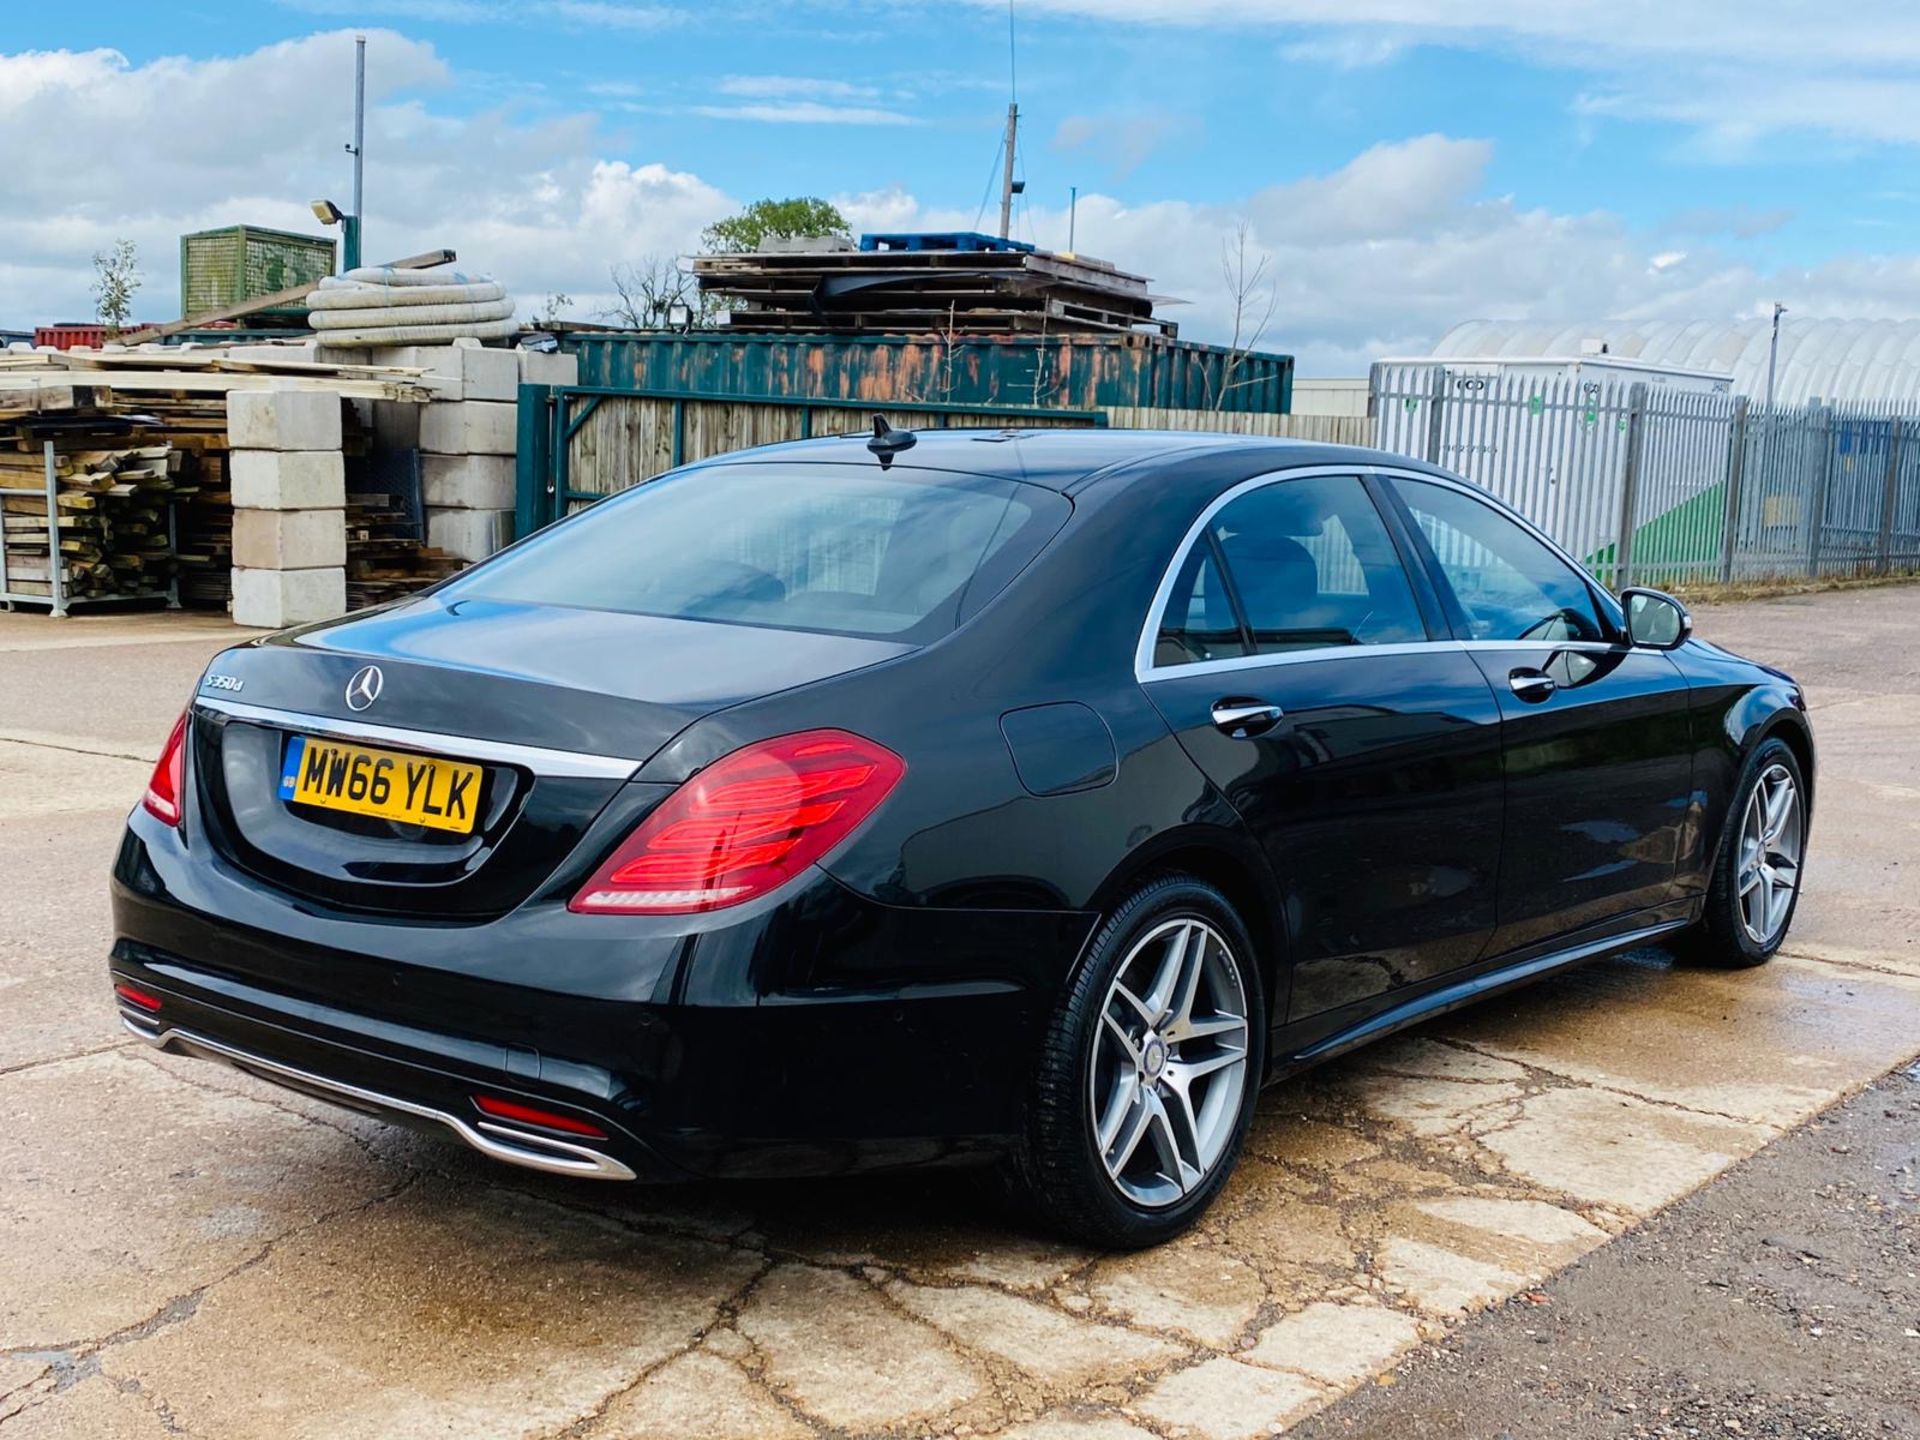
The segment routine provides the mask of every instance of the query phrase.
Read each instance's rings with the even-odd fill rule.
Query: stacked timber
[[[347,552],[346,581],[348,609],[355,610],[400,599],[458,573],[465,562],[422,541],[417,520],[408,511],[401,498],[388,492],[347,492]]]
[[[1098,260],[967,233],[864,237],[861,250],[780,250],[695,257],[691,265],[701,290],[727,308],[730,327],[754,331],[985,334],[1177,334],[1177,325],[1156,318],[1147,279]]]
[[[165,439],[105,426],[99,434],[73,428],[54,435],[56,483],[50,527],[42,436],[13,432],[0,450],[0,514],[0,555],[4,555],[4,588],[15,595],[51,597],[56,566],[64,593],[73,598],[133,597],[165,593],[174,567],[170,512],[176,489],[171,448]]]
[[[65,590],[75,599],[162,593],[177,570],[181,603],[226,609],[231,595],[233,498],[229,477],[228,395],[243,388],[311,389],[349,400],[423,402],[439,392],[419,368],[321,362],[311,346],[288,347],[285,357],[257,345],[243,353],[148,345],[132,348],[0,351],[0,488],[42,487],[39,439],[55,435],[63,468],[56,507]],[[18,596],[50,595],[50,560],[43,495],[7,497],[5,589]],[[92,420],[114,428],[116,438],[87,437]],[[172,500],[176,550],[168,550],[166,500]],[[431,579],[437,574],[430,559],[418,567]]]
[[[175,452],[179,485],[176,490],[177,554],[180,603],[195,608],[226,609],[231,599],[233,498],[227,477],[228,456],[225,448],[200,446]]]

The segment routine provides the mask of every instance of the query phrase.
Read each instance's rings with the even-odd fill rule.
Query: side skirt
[[[1537,980],[1556,972],[1637,947],[1687,927],[1693,919],[1690,913],[1676,918],[1663,918],[1644,925],[1515,962],[1503,962],[1420,993],[1290,1052],[1281,1044],[1269,1073],[1269,1083],[1352,1051],[1414,1025]],[[1673,907],[1663,907],[1650,914],[1669,915]]]

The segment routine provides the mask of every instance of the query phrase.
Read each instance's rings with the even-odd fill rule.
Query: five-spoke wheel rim
[[[1802,809],[1793,776],[1785,766],[1775,762],[1762,773],[1746,807],[1739,838],[1737,881],[1741,923],[1751,941],[1762,946],[1772,943],[1785,927],[1799,881],[1805,830]]]
[[[1089,1110],[1094,1142],[1112,1182],[1127,1199],[1146,1208],[1171,1206],[1200,1185],[1215,1168],[1233,1138],[1247,1084],[1248,1021],[1246,997],[1234,959],[1222,935],[1203,921],[1184,917],[1159,924],[1133,946],[1109,985],[1089,1063]]]

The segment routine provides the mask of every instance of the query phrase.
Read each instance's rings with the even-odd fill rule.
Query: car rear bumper
[[[563,1139],[533,1125],[515,1125],[479,1118],[322,1073],[304,1069],[172,1023],[163,1023],[123,1001],[122,1018],[125,1029],[159,1050],[222,1062],[267,1081],[396,1123],[443,1128],[474,1149],[498,1161],[577,1178],[634,1180],[638,1172],[595,1143]],[[346,1068],[338,1052],[323,1063],[331,1072]]]
[[[937,910],[879,906],[820,874],[772,903],[665,924],[657,918],[574,916],[560,903],[528,906],[488,923],[432,927],[336,913],[275,892],[136,813],[114,869],[112,975],[160,1002],[152,1012],[122,998],[122,1017],[142,1039],[175,1052],[231,1063],[264,1079],[416,1127],[451,1135],[494,1158],[563,1174],[642,1179],[818,1174],[979,1160],[1002,1153],[1017,1136],[1041,1030],[1092,922],[1079,912]],[[552,1112],[599,1129],[605,1140],[498,1121],[479,1112],[476,1094]]]

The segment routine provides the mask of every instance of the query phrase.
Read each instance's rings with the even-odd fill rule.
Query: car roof
[[[1420,470],[1432,469],[1423,462],[1373,449],[1284,438],[1195,431],[1114,429],[1090,427],[1000,427],[919,429],[912,448],[896,454],[895,463],[901,467],[1010,479],[1070,493],[1110,472],[1153,459],[1186,462],[1226,454],[1271,460],[1272,469],[1321,464],[1389,465]],[[702,464],[750,463],[774,459],[815,463],[874,460],[865,447],[870,431],[763,446],[718,457]]]

